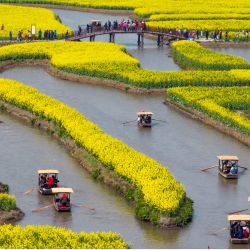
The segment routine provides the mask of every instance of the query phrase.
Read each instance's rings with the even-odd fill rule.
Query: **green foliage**
[[[0,193],[8,193],[9,192],[9,188],[8,184],[4,184],[0,182]]]
[[[15,197],[6,193],[0,193],[0,210],[6,211],[8,212],[16,208],[16,201]]]
[[[101,172],[101,170],[102,169],[98,168],[92,171],[92,177],[96,179],[100,176]]]

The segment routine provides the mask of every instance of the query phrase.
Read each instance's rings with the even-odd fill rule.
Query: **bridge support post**
[[[145,46],[144,45],[144,34],[142,32],[141,37],[141,47]]]
[[[137,44],[139,46],[141,46],[141,34],[138,33],[138,37]]]
[[[157,40],[157,46],[160,46],[160,35],[158,33]]]
[[[93,41],[95,41],[95,35],[91,36],[90,37],[90,42]]]
[[[157,39],[157,45],[159,46],[163,46],[164,35],[158,34]]]
[[[115,40],[115,33],[110,33],[109,36],[109,42],[113,42],[114,44]]]

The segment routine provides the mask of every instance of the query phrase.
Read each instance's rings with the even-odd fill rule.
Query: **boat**
[[[238,163],[239,159],[237,156],[227,155],[221,155],[216,157],[219,159],[219,163],[218,168],[220,175],[227,179],[237,179],[238,177]]]
[[[141,112],[137,112],[138,119],[137,120],[138,126],[143,127],[151,127],[152,125],[152,117],[153,113],[151,112],[147,112],[143,111]]]
[[[236,214],[230,214],[232,215],[228,215],[228,220],[230,223],[230,240],[232,244],[248,244],[250,241],[249,235],[250,225],[250,215]]]
[[[38,170],[38,190],[41,194],[45,195],[50,194],[52,194],[52,188],[57,187],[58,185],[57,183],[59,182],[58,177],[59,171],[54,169],[40,169],[42,170]]]
[[[52,192],[54,195],[54,197],[53,204],[55,208],[58,212],[70,212],[71,210],[71,201],[70,197],[73,192],[73,189],[71,188],[59,187],[61,188],[52,188]]]

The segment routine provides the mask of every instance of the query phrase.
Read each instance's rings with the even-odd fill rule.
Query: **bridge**
[[[81,39],[85,39],[89,38],[89,41],[95,41],[96,36],[100,36],[107,35],[109,36],[109,42],[115,42],[115,35],[118,34],[136,34],[137,36],[137,45],[141,47],[143,47],[144,43],[144,35],[147,34],[158,37],[157,38],[157,45],[161,47],[164,43],[164,38],[168,44],[172,41],[177,40],[184,40],[185,38],[177,34],[173,34],[171,31],[169,32],[156,31],[137,29],[130,30],[126,29],[119,29],[105,30],[104,27],[99,27],[99,29],[92,30],[88,29],[80,30],[74,32],[73,36],[66,36],[65,40],[72,41],[80,41]]]

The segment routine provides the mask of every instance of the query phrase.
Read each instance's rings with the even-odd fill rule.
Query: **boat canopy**
[[[52,188],[52,193],[56,194],[57,193],[73,193],[73,189],[71,188],[59,187],[61,188]]]
[[[237,161],[240,159],[236,156],[228,155],[221,155],[216,157],[220,160],[228,160]]]
[[[147,112],[143,111],[141,112],[137,112],[137,115],[153,115],[153,113],[151,112]]]
[[[58,170],[48,169],[41,169],[43,170],[38,170],[38,174],[57,174],[60,172]]]
[[[231,221],[250,221],[250,215],[236,214],[231,214],[233,215],[228,215],[228,220]]]

